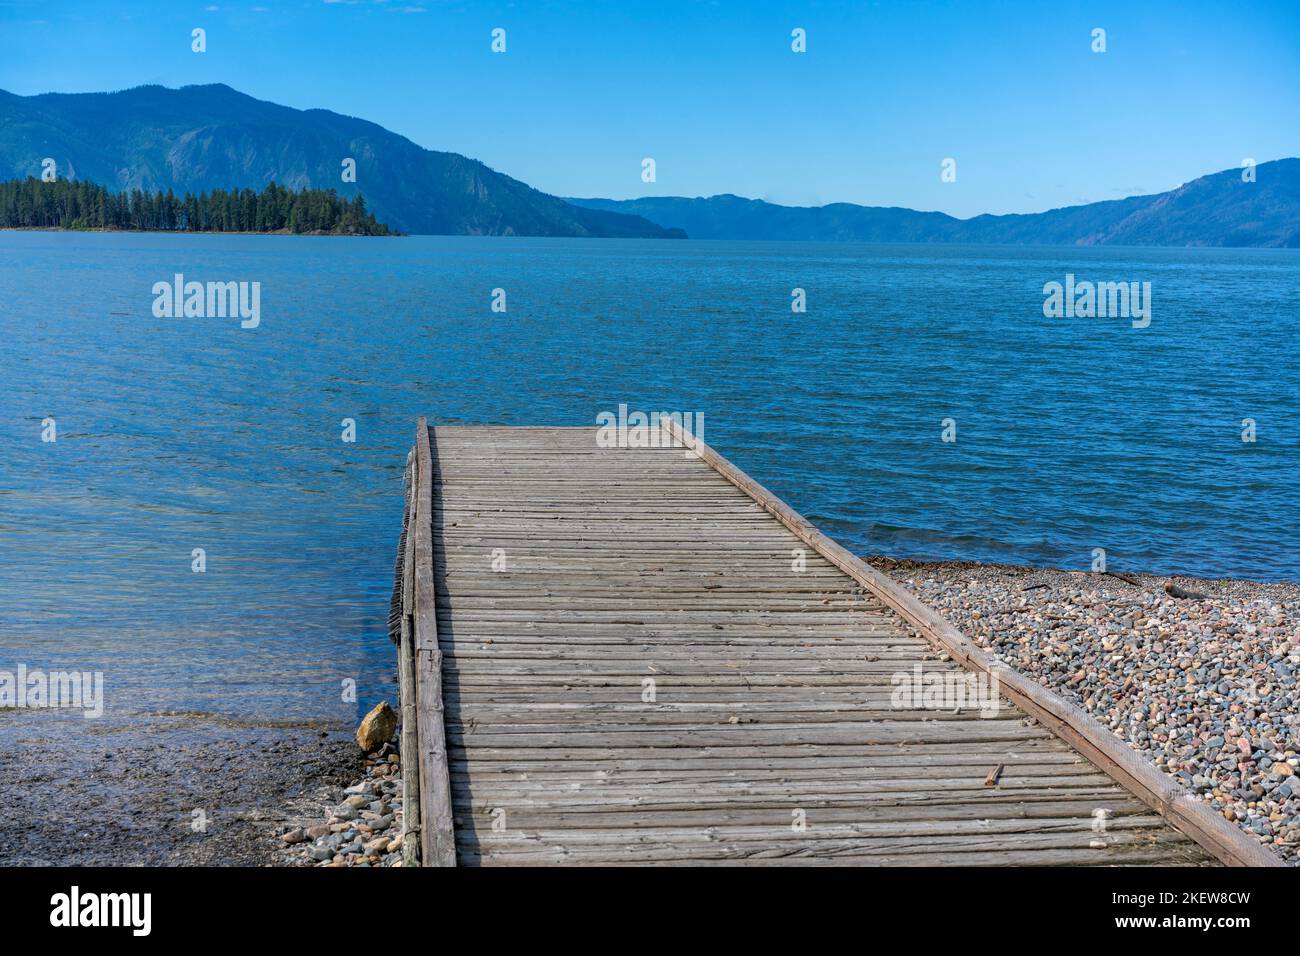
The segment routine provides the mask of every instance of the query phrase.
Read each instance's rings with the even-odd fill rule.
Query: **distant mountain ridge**
[[[1056,209],[1037,214],[981,215],[964,221],[942,213],[838,203],[817,207],[789,207],[727,194],[706,198],[650,197],[628,200],[571,197],[570,202],[587,208],[636,214],[665,227],[680,227],[694,239],[737,239],[1081,245],[1120,244],[1124,245],[1300,247],[1300,159],[1290,158],[1257,164],[1255,182],[1242,182],[1242,169],[1231,169],[1201,177],[1168,192]]]
[[[1259,163],[1255,182],[1243,183],[1239,168],[1205,176],[1167,192],[1021,215],[982,215],[964,221],[942,213],[838,203],[817,207],[788,207],[727,194],[708,198],[564,199],[549,195],[460,154],[428,150],[376,124],[322,109],[299,110],[252,98],[221,83],[172,89],[154,85],[109,93],[18,95],[0,91],[0,180],[39,175],[44,158],[55,159],[59,177],[92,181],[116,190],[199,192],[233,188],[261,190],[272,181],[291,189],[335,189],[345,199],[362,193],[377,219],[402,232],[429,234],[743,239],[1036,244],[1300,247],[1300,158]],[[357,182],[342,182],[342,160],[356,160]]]
[[[222,84],[173,88],[146,86],[113,93],[45,94],[23,97],[0,90],[0,180],[40,175],[43,158],[55,159],[59,177],[93,181],[113,189],[174,190],[178,193],[249,187],[259,191],[272,181],[289,188],[332,188],[347,199],[363,193],[370,211],[389,226],[409,233],[541,236],[668,237],[679,235],[636,216],[571,205],[462,155],[426,149],[371,122],[319,109],[299,110],[255,99]],[[344,158],[356,159],[357,183],[345,183],[340,177]]]

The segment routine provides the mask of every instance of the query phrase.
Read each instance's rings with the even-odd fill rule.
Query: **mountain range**
[[[1259,163],[1252,183],[1236,168],[1205,176],[1163,193],[1056,209],[1037,214],[985,215],[960,220],[942,213],[838,203],[817,207],[791,207],[737,196],[562,199],[542,192],[460,154],[429,150],[374,123],[321,109],[299,110],[259,100],[219,83],[171,89],[155,85],[108,93],[16,95],[0,90],[0,179],[40,175],[43,159],[54,158],[59,177],[89,180],[114,189],[201,191],[247,187],[259,190],[272,181],[290,188],[333,188],[347,198],[364,192],[370,211],[391,227],[407,233],[480,235],[732,239],[1040,244],[1300,247],[1300,158]],[[341,180],[342,162],[355,159],[356,183]]]
[[[629,200],[569,199],[572,203],[588,208],[639,215],[659,225],[681,227],[691,238],[897,242],[948,242],[1010,244],[1300,247],[1300,159],[1291,158],[1257,164],[1254,181],[1244,181],[1241,168],[1204,176],[1163,193],[1061,208],[1035,214],[982,215],[962,220],[941,213],[837,203],[819,207],[789,207],[727,194],[706,198],[650,197]]]

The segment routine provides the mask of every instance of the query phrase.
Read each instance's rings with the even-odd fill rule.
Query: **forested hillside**
[[[38,175],[46,159],[56,161],[58,176],[103,184],[116,191],[199,193],[232,188],[262,190],[270,181],[292,189],[333,188],[349,199],[364,190],[371,210],[394,230],[414,234],[604,237],[668,237],[681,235],[639,217],[576,207],[459,154],[426,149],[371,122],[319,109],[299,110],[255,99],[218,83],[172,90],[154,85],[116,92],[16,96],[0,89],[0,179]],[[353,161],[355,178],[343,178],[345,161]]]
[[[299,234],[388,235],[391,231],[367,211],[364,196],[344,200],[332,190],[311,189],[291,190],[272,183],[259,193],[251,189],[214,190],[196,195],[189,193],[131,191],[115,193],[99,185],[83,181],[58,180],[47,182],[32,177],[0,183],[0,228],[39,228],[211,232],[285,232]]]

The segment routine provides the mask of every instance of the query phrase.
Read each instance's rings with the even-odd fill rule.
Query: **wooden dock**
[[[408,862],[430,865],[806,864],[960,865],[1275,864],[1274,856],[1181,789],[1075,706],[1000,665],[886,576],[868,567],[702,443],[672,426],[679,447],[599,448],[596,428],[428,427],[422,419],[408,467],[407,502],[390,623],[400,647]],[[899,705],[896,690],[915,674],[988,679],[997,670],[998,711]]]

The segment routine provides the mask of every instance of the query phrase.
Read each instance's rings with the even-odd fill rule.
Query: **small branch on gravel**
[[[1164,587],[1166,593],[1175,598],[1193,600],[1209,600],[1209,595],[1199,592],[1188,591],[1169,581]]]
[[[1052,584],[1046,583],[1038,583],[1026,585],[1022,588],[1022,591],[1028,591],[1037,589],[1050,588]]]
[[[1108,571],[1104,571],[1103,574],[1117,578],[1135,586],[1141,586],[1141,582],[1134,578],[1128,575],[1116,572]]]

